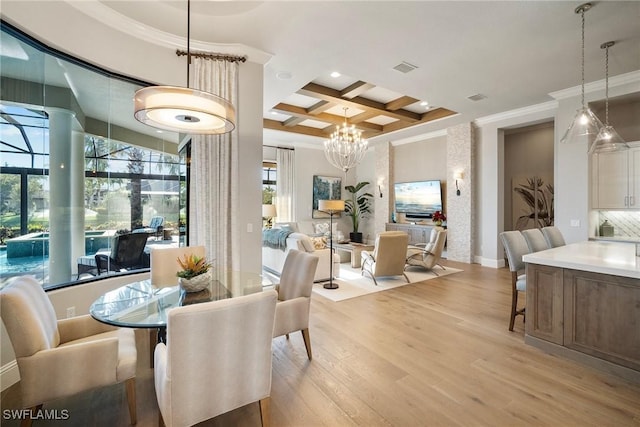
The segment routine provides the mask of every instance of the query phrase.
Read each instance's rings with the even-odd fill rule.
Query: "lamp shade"
[[[150,86],[137,91],[134,100],[134,115],[137,120],[153,127],[170,131],[194,134],[222,134],[230,132],[235,128],[235,110],[232,104],[222,98],[207,92],[183,87],[167,86]]]
[[[344,200],[318,200],[318,210],[331,213],[336,212],[340,212],[345,210],[345,204]]]
[[[275,205],[271,204],[263,204],[262,207],[262,217],[267,218],[272,218],[277,216],[276,208]]]

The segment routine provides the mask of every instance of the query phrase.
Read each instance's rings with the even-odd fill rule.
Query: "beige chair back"
[[[565,240],[561,232],[557,227],[553,226],[548,226],[541,229],[542,233],[546,240],[550,248],[553,248],[566,245]]]
[[[404,271],[408,242],[408,233],[400,231],[386,231],[378,234],[376,238],[374,252],[375,267],[372,272],[374,276],[384,276],[403,275]]]
[[[531,229],[523,230],[522,233],[529,248],[530,252],[537,252],[545,250],[550,248],[547,241],[539,228]]]
[[[205,246],[191,246],[175,248],[176,247],[157,247],[151,246],[150,261],[151,281],[152,285],[160,287],[165,286],[173,286],[178,284],[177,272],[182,270],[178,262],[178,258],[182,259],[186,254],[193,254],[199,257],[205,257]]]
[[[10,339],[13,346],[16,358],[27,357],[41,351],[57,347],[60,342],[60,337],[54,308],[42,287],[32,276],[23,276],[15,279],[0,291],[0,313]]]
[[[510,272],[517,272],[525,269],[525,265],[522,259],[523,255],[527,254],[531,252],[523,234],[519,231],[513,230],[515,231],[507,231],[500,233],[500,237],[507,256]]]
[[[319,261],[318,257],[302,251],[294,250],[290,250],[287,255],[280,278],[280,283],[278,287],[278,300],[283,301],[289,300],[300,297],[310,297],[312,291],[314,275]]]
[[[234,298],[174,308],[168,314],[167,324],[166,345],[161,343],[156,346],[155,354],[154,378],[157,400],[166,427],[193,425],[243,406],[269,397],[271,388],[272,362],[272,352],[271,347],[277,297],[276,291],[271,290]]]

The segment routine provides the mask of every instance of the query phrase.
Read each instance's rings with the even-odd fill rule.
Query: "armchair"
[[[31,410],[32,415],[41,409],[44,402],[69,396],[98,387],[125,382],[131,422],[136,425],[135,381],[137,356],[134,329],[119,329],[100,323],[87,315],[57,321],[53,306],[40,284],[32,276],[23,276],[16,279],[0,291],[0,313],[13,346],[20,375],[20,387],[23,407]],[[31,419],[26,419],[22,425],[31,425]]]
[[[115,236],[110,254],[96,254],[95,258],[98,274],[103,272],[128,270],[138,268],[145,268],[149,266],[144,254],[144,250],[147,243],[147,234],[137,233],[130,233]]]
[[[406,264],[405,269],[410,266],[419,266],[431,271],[437,276],[437,272],[433,269],[436,265],[444,270],[445,268],[439,263],[440,261],[446,240],[447,230],[440,227],[434,227],[431,231],[429,243],[424,244],[420,244],[413,246],[409,246],[407,250]]]
[[[375,285],[377,285],[376,277],[403,275],[407,282],[410,282],[404,271],[408,242],[408,233],[400,231],[386,231],[378,234],[375,241],[375,247],[373,253],[366,251],[362,252],[362,264],[361,271],[363,276],[366,272],[373,280]]]

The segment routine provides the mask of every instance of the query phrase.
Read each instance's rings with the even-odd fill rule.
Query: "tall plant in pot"
[[[373,195],[367,192],[361,192],[370,182],[359,182],[355,186],[349,185],[344,187],[351,195],[350,199],[345,200],[345,214],[352,218],[353,231],[350,235],[350,240],[353,242],[362,243],[363,239],[362,233],[359,230],[361,220],[365,219],[371,212],[371,199]]]

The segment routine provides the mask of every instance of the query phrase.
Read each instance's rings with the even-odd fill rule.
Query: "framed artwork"
[[[318,210],[318,200],[332,200],[341,199],[341,178],[337,177],[333,177],[314,175],[313,178],[313,187],[312,218],[330,218],[329,214]],[[336,213],[333,217],[340,217],[341,213]]]
[[[523,230],[533,228],[540,228],[554,224],[554,194],[553,177],[550,175],[521,175],[512,177],[512,228],[515,230]]]

